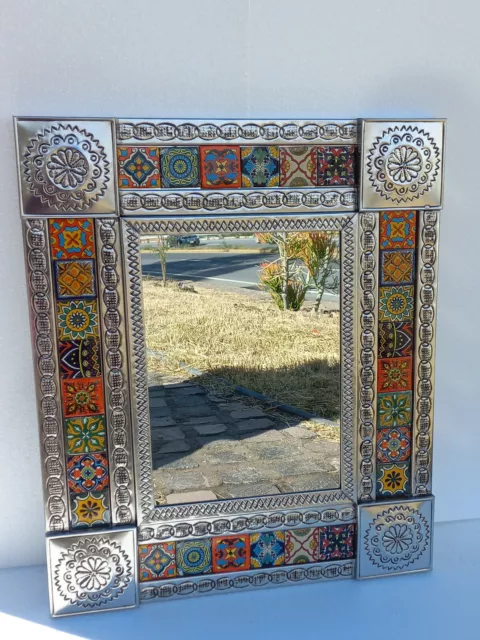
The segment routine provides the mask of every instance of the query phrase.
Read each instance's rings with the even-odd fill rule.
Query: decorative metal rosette
[[[400,570],[415,562],[425,551],[428,545],[430,537],[430,528],[428,522],[420,512],[406,505],[400,505],[389,508],[378,515],[370,524],[365,535],[365,546],[366,552],[371,562],[378,567],[394,571]]]
[[[398,203],[414,201],[430,190],[440,171],[440,150],[431,136],[422,129],[409,125],[391,127],[381,135],[377,137],[367,157],[367,173],[370,181],[375,191],[388,200]]]
[[[89,208],[106,193],[108,181],[109,165],[104,148],[91,134],[76,126],[59,124],[44,130],[29,142],[23,161],[25,179],[31,192],[40,199],[42,203],[62,211],[82,211]]]
[[[93,608],[101,606],[120,597],[133,579],[132,565],[128,556],[116,542],[105,537],[92,537],[82,539],[75,543],[62,554],[55,570],[55,584],[61,596],[73,604],[86,608]]]

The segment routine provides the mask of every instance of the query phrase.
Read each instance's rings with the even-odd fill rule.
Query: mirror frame
[[[444,120],[272,121],[182,121],[17,117],[14,122],[17,145],[20,199],[24,236],[42,464],[51,614],[57,616],[136,606],[138,602],[313,580],[375,577],[431,569],[433,500],[431,493],[433,420],[433,389],[439,212],[443,198]],[[154,506],[139,251],[139,233],[335,230],[341,232],[341,487],[337,489],[179,505]],[[356,145],[359,179],[356,185],[326,187],[210,190],[120,189],[115,163],[119,146],[212,145]],[[383,358],[379,358],[379,301],[382,285],[382,258],[393,222],[407,227],[416,266],[411,299],[413,330],[410,359],[411,449],[402,491],[379,491],[377,474],[378,388]],[[195,540],[208,546],[219,537],[240,539],[248,546],[255,536],[269,532],[283,539],[307,528],[327,543],[330,536],[350,535],[350,550],[342,556],[335,552],[307,563],[194,575],[175,573],[166,580],[142,581],[138,553],[150,545],[167,552]],[[64,376],[58,342],[67,338],[60,324],[56,277],[59,259],[84,259],[93,281],[89,308],[102,355],[88,389]],[[105,472],[104,492],[80,497],[72,489],[71,465],[79,463],[66,437],[68,396],[79,390],[96,395],[95,413],[102,414],[104,449],[98,456]],[[101,561],[102,579],[85,588],[80,577]],[[401,180],[392,179],[399,161],[405,171]],[[399,546],[390,542],[400,531],[406,531]],[[86,422],[91,413],[72,412]]]

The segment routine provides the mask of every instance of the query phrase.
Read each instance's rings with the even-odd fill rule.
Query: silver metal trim
[[[212,120],[208,121],[197,119],[187,121],[178,119],[165,120],[155,119],[117,119],[117,142],[120,144],[146,142],[153,143],[216,143],[244,145],[262,143],[267,144],[290,143],[288,144],[302,143],[355,144],[357,140],[357,120],[283,120],[279,121],[265,120]]]
[[[276,567],[268,569],[243,571],[238,573],[210,574],[195,576],[188,578],[175,578],[162,582],[150,582],[140,583],[140,599],[141,603],[159,599],[182,597],[193,595],[202,595],[212,591],[224,592],[234,588],[242,590],[264,586],[282,586],[307,580],[316,581],[350,579],[355,576],[355,559],[332,562],[306,564],[291,566]]]
[[[378,257],[379,215],[362,212],[359,216],[359,227],[360,263],[358,277],[358,286],[360,307],[359,322],[359,426],[358,433],[359,441],[358,456],[358,501],[362,502],[375,500],[376,478],[376,440],[377,384],[376,386],[377,372],[378,294]]]
[[[130,335],[132,418],[137,454],[137,507],[142,519],[139,523],[143,525],[186,518],[201,518],[286,508],[303,507],[334,502],[353,501],[355,497],[355,468],[354,435],[356,416],[356,331],[354,317],[356,306],[355,300],[356,282],[356,215],[343,215],[256,218],[246,217],[219,218],[215,217],[201,218],[190,217],[147,219],[124,218],[122,222],[124,243],[128,320]],[[166,233],[196,233],[235,231],[261,232],[275,230],[336,230],[341,232],[342,267],[341,271],[342,351],[341,488],[336,490],[277,495],[168,506],[153,506],[150,433],[141,286],[141,267],[139,259],[139,237],[141,232]]]
[[[64,433],[58,364],[55,307],[53,292],[53,279],[51,269],[50,244],[47,219],[25,219],[23,223],[26,271],[27,280],[33,355],[35,367],[34,371],[42,466],[42,478],[46,524],[46,530],[56,532],[68,530],[70,521],[70,508],[68,490],[66,479]]]
[[[113,525],[134,523],[136,519],[136,511],[134,489],[134,464],[130,409],[126,322],[124,310],[123,281],[123,266],[118,219],[108,218],[95,221],[99,288],[98,296],[102,330],[101,331],[103,362],[103,374],[105,393],[105,408],[107,429],[110,485],[110,502]]]
[[[412,454],[412,495],[426,495],[432,492],[432,460],[434,411],[433,404],[436,324],[437,264],[439,233],[439,211],[423,211],[418,213],[418,236],[415,321],[414,384],[414,391]]]
[[[199,215],[215,213],[221,215],[229,214],[233,212],[241,215],[258,214],[272,214],[276,211],[309,212],[352,212],[356,210],[358,189],[350,187],[320,187],[316,188],[304,188],[300,190],[282,189],[278,188],[257,190],[247,189],[225,190],[180,190],[172,191],[164,189],[152,191],[120,190],[120,198],[121,216],[137,215],[142,216],[161,213],[167,214],[192,213]]]
[[[139,543],[146,544],[156,541],[168,542],[180,539],[185,540],[211,537],[221,535],[244,534],[318,526],[352,524],[356,523],[356,508],[352,503],[336,504],[317,508],[297,508],[293,510],[273,511],[242,515],[230,515],[219,519],[209,518],[198,519],[187,521],[172,521],[156,526],[149,524],[140,526],[138,535]]]

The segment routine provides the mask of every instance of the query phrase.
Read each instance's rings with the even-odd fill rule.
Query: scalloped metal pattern
[[[59,532],[69,529],[69,504],[65,473],[65,454],[63,436],[59,378],[58,374],[54,308],[50,265],[48,224],[46,220],[31,219],[23,221],[24,235],[33,351],[35,364],[35,383],[37,395],[37,405],[42,455],[42,471],[46,525],[47,532]]]
[[[359,376],[359,438],[358,501],[362,502],[373,500],[375,495],[375,468],[376,464],[375,449],[376,401],[376,381],[377,335],[376,327],[377,311],[377,292],[378,270],[377,258],[378,238],[378,216],[371,213],[360,213],[360,259],[359,282],[360,299],[359,336],[360,345]]]
[[[125,338],[126,334],[121,265],[121,249],[119,241],[119,224],[117,219],[102,219],[95,222],[99,257],[99,278],[100,288],[99,297],[103,327],[102,335],[103,343],[105,396],[110,470],[111,507],[113,524],[130,524],[135,522],[135,505],[133,471],[134,466],[132,437],[129,404],[128,370]]]
[[[416,382],[416,399],[414,409],[414,448],[412,458],[413,467],[412,474],[414,495],[426,495],[432,492],[433,406],[433,393],[435,338],[437,271],[436,265],[438,250],[439,213],[435,211],[421,211],[418,220],[418,236],[421,241],[418,259],[416,294],[415,360]]]

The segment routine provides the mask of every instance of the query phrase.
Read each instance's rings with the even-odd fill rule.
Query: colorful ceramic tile
[[[57,303],[58,331],[59,341],[82,340],[88,338],[99,336],[97,304],[97,300],[71,300]]]
[[[127,146],[117,146],[118,166],[118,183],[120,189],[149,189],[160,188],[160,172],[159,147]]]
[[[380,359],[378,363],[378,392],[381,393],[399,391],[407,391],[412,389],[412,358],[398,358]]]
[[[408,426],[412,425],[412,391],[405,391],[407,392],[383,393],[378,394],[378,419],[380,428],[388,428]]]
[[[414,284],[415,270],[415,254],[414,250],[385,250],[380,252],[380,285],[410,284]]]
[[[284,564],[285,560],[285,533],[281,531],[274,531],[276,532],[257,533],[250,535],[251,568],[258,568],[280,566]]]
[[[175,556],[176,557],[176,542],[160,542],[153,544],[140,545],[138,549],[139,553],[139,577],[140,581],[149,581],[176,577],[177,574]]]
[[[317,148],[306,146],[292,146],[288,147],[280,147],[280,186],[295,188],[316,186],[317,182]]]
[[[90,259],[86,260],[58,260],[54,262],[55,279],[56,289],[56,295],[59,300],[74,298],[96,298],[96,292],[94,270],[94,261]]]
[[[279,187],[279,147],[271,146],[259,146],[257,147],[242,147],[241,151],[242,165],[242,186],[246,188],[256,188]]]
[[[413,321],[414,307],[414,288],[411,284],[410,286],[401,286],[379,287],[379,321],[384,322],[389,321],[396,322]]]
[[[314,562],[318,561],[319,557],[319,528],[304,528],[302,529],[296,529],[285,532],[285,564],[300,564]]]
[[[101,492],[93,492],[82,494],[72,494],[71,499],[72,528],[83,528],[110,525],[109,497],[108,490]]]
[[[83,340],[77,340],[58,343],[60,366],[60,374],[62,378],[77,378],[98,377],[101,373],[101,365],[99,340],[95,338],[90,338]]]
[[[236,188],[241,186],[240,151],[240,147],[224,146],[200,146],[201,173],[201,184],[203,188],[212,188],[216,189],[227,188]]]
[[[178,575],[194,575],[211,573],[212,569],[212,541],[209,539],[184,541],[177,543],[176,550],[176,563]]]
[[[217,537],[213,538],[212,545],[213,572],[218,573],[236,571],[241,571],[250,569],[250,540],[248,535],[236,536]]]
[[[49,227],[52,258],[55,260],[66,259],[72,259],[95,258],[95,247],[93,219],[55,219],[50,221]]]
[[[378,357],[382,358],[403,357],[412,355],[413,351],[413,322],[384,322],[379,323],[378,342]]]
[[[65,418],[100,414],[104,414],[104,404],[102,378],[97,378],[62,380],[63,409]]]
[[[67,478],[70,492],[76,493],[97,492],[102,491],[108,487],[109,482],[108,461],[106,455],[102,453],[67,456]]]
[[[398,427],[391,429],[379,429],[377,432],[377,461],[381,463],[387,463],[404,462],[410,460],[411,450],[411,427]]]
[[[377,464],[377,495],[382,496],[391,496],[399,494],[404,494],[408,493],[410,484],[409,480],[410,470],[410,465],[409,461],[404,463],[388,464]]]
[[[320,146],[318,149],[318,178],[317,182],[318,186],[332,186],[337,185],[346,186],[355,184],[355,146]]]
[[[380,212],[380,239],[379,241],[381,249],[414,249],[416,244],[416,212],[408,211],[393,211],[389,212]]]
[[[199,149],[196,147],[162,147],[160,154],[161,178],[161,184],[162,188],[183,188],[196,187],[200,186]]]
[[[347,524],[349,525],[325,526],[319,528],[320,548],[319,561],[325,561],[340,560],[354,557],[355,524]]]
[[[78,454],[98,452],[106,450],[106,445],[105,422],[104,415],[96,415],[94,416],[78,417],[65,420],[67,452],[70,454]]]

